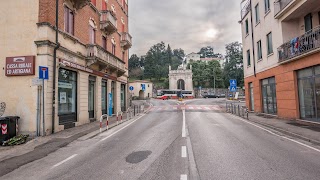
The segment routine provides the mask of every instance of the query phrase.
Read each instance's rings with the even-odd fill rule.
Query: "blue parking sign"
[[[237,86],[237,80],[235,79],[230,79],[229,83],[230,81],[230,86]]]

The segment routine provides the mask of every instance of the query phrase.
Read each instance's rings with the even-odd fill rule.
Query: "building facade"
[[[130,90],[130,93],[132,97],[137,97],[142,100],[142,99],[146,99],[154,97],[153,96],[153,83],[149,81],[143,80],[134,80],[136,81],[129,82],[129,87],[133,87],[133,90]]]
[[[274,115],[282,118],[306,120],[306,121],[320,123],[320,31],[319,27],[320,23],[320,0],[245,0],[242,2],[241,19],[243,46],[243,55],[246,97],[246,103],[250,110],[252,111]]]
[[[3,69],[0,75],[0,101],[7,103],[6,115],[15,115],[20,116],[19,128],[20,132],[32,134],[45,131],[45,135],[97,120],[103,114],[114,114],[118,111],[124,111],[127,106],[128,50],[131,46],[131,37],[128,31],[128,0],[27,0],[4,1],[0,7],[2,13],[0,34],[0,46],[2,50],[0,57],[0,65]],[[48,68],[48,80],[44,80],[44,86],[39,86],[39,75],[45,77],[46,67]],[[56,9],[58,13],[56,22]],[[41,95],[44,90],[44,97]]]
[[[191,53],[187,55],[186,56],[186,64],[190,63],[190,61],[200,61],[200,54],[192,52],[193,53]]]
[[[193,74],[192,71],[192,66],[190,66],[190,69],[187,69],[185,64],[183,64],[179,66],[177,70],[172,70],[170,65],[169,67],[169,89],[171,90],[175,90],[179,89],[184,90],[193,91],[193,83],[192,78]]]

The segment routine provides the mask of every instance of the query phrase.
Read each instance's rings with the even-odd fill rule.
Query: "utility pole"
[[[216,95],[215,81],[215,70],[213,66],[213,70],[214,84],[214,94]]]

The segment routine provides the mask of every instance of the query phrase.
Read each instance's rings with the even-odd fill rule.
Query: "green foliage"
[[[192,64],[193,80],[194,87],[198,87],[201,86],[206,88],[210,88],[214,87],[214,81],[215,83],[215,87],[218,88],[222,88],[224,87],[222,75],[222,71],[220,65],[218,61],[210,61],[208,62],[196,61],[188,64],[188,67],[189,69]],[[215,82],[214,80],[215,78]]]
[[[238,85],[238,86],[242,87],[244,84],[243,64],[242,44],[238,42],[232,42],[234,43],[227,44],[226,47],[226,60],[223,75],[224,79],[224,83],[227,88],[229,85],[229,80],[232,79],[237,79]]]

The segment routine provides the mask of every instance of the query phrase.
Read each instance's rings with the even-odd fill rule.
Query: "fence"
[[[249,119],[249,112],[247,107],[246,106],[242,106],[238,104],[230,103],[226,103],[226,112],[229,113],[236,115],[243,118]]]

